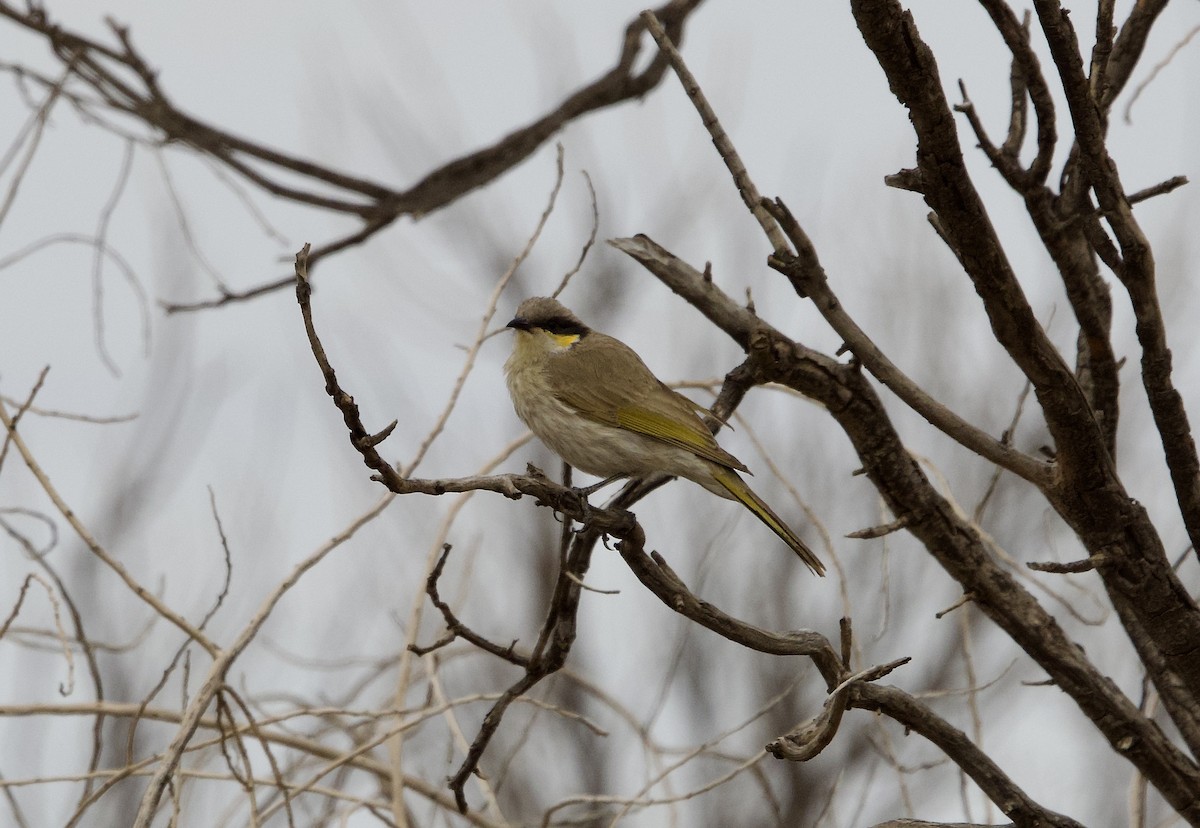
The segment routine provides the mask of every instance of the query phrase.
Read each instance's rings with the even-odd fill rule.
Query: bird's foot
[[[611,483],[629,477],[626,473],[611,476],[587,487],[567,487],[573,493],[576,499],[576,511],[578,518],[564,512],[560,512],[564,524],[573,520],[581,525],[576,533],[583,532],[592,521],[595,507],[591,506],[588,499],[590,495]]]
[[[593,509],[588,500],[588,496],[591,492],[591,486],[585,489],[577,488],[571,489],[577,499],[577,506],[579,514],[577,521],[582,527],[577,532],[583,531],[592,520],[593,514]],[[570,516],[564,515],[565,520],[570,520]]]
[[[578,499],[580,515],[579,521],[584,527],[591,522],[593,508],[588,501],[589,496],[609,484],[628,477],[628,474],[617,474],[608,477],[596,483],[586,487],[572,487],[572,490]]]

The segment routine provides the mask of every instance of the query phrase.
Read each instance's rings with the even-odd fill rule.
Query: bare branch
[[[903,659],[850,676],[833,648],[823,636],[809,631],[794,631],[782,634],[772,633],[737,620],[693,595],[658,554],[647,555],[639,544],[642,538],[636,535],[617,543],[618,551],[637,577],[669,608],[739,644],[765,653],[803,655],[810,657],[828,683],[832,695],[824,713],[804,732],[816,740],[809,744],[815,756],[840,719],[837,698],[841,691],[849,691],[852,707],[881,712],[932,741],[965,770],[997,806],[1020,823],[1083,828],[1073,820],[1042,808],[1026,795],[995,763],[965,736],[912,697],[895,688],[869,684],[908,660]],[[782,744],[779,751],[790,752]]]
[[[916,731],[936,745],[959,765],[1001,811],[1018,825],[1043,825],[1061,828],[1083,828],[1079,822],[1044,808],[1030,798],[981,750],[963,733],[938,716],[918,700],[893,687],[878,684],[860,683],[852,687],[853,707],[870,710],[879,710],[906,727]]]
[[[506,646],[497,645],[470,629],[457,618],[450,606],[441,599],[438,589],[438,583],[451,549],[450,544],[445,544],[441,555],[426,581],[426,592],[434,606],[441,612],[447,629],[447,635],[439,640],[432,646],[419,648],[412,644],[409,649],[421,656],[451,643],[457,638],[461,637],[486,652],[520,667],[528,668],[530,661],[528,656],[518,654],[515,649],[515,641]]]
[[[49,20],[43,11],[24,11],[0,1],[0,15],[44,37],[67,65],[64,81],[73,72],[91,86],[107,106],[141,121],[161,134],[164,141],[181,143],[223,164],[269,193],[318,208],[358,216],[364,228],[343,240],[314,251],[310,264],[338,249],[361,242],[403,216],[425,216],[492,181],[521,162],[567,124],[591,112],[646,95],[660,82],[667,65],[666,58],[658,54],[641,71],[635,71],[645,22],[637,17],[626,26],[617,63],[595,80],[569,95],[558,107],[489,146],[446,163],[406,189],[399,190],[302,159],[200,121],[175,106],[158,82],[157,76],[134,46],[128,29],[114,26],[118,49],[69,31]],[[670,0],[652,13],[669,39],[681,40],[686,21],[702,0]],[[219,298],[199,303],[168,305],[171,311],[197,310],[257,297],[290,285],[289,277],[241,291],[223,291]],[[298,180],[299,187],[284,182]],[[137,83],[126,79],[131,72]]]
[[[802,724],[786,735],[768,744],[766,750],[778,759],[797,762],[810,760],[820,754],[832,741],[836,733],[849,698],[849,690],[855,683],[875,681],[887,675],[898,667],[912,660],[908,656],[886,664],[873,667],[846,678],[831,692],[818,716]]]
[[[740,307],[695,269],[651,267],[651,271],[748,351],[747,365],[755,383],[776,382],[787,385],[825,405],[855,447],[867,473],[896,519],[911,516],[906,530],[920,541],[979,607],[1045,669],[1116,748],[1146,774],[1175,807],[1187,809],[1200,793],[1200,773],[1151,720],[1144,719],[1136,708],[1080,651],[1048,612],[994,558],[970,521],[934,490],[900,440],[874,391],[854,365],[845,365],[803,347]],[[1112,518],[1126,528],[1141,525],[1129,515],[1128,501]],[[1131,742],[1127,737],[1131,727],[1140,734]],[[1185,632],[1177,640],[1188,640]]]
[[[1051,92],[1029,38],[1029,16],[1027,12],[1023,21],[1018,21],[1010,5],[1002,0],[981,0],[981,5],[985,8],[1012,55],[1011,79],[1014,100],[1012,106],[1009,135],[1003,147],[1003,152],[1014,160],[1018,158],[1023,131],[1022,117],[1024,94],[1028,94],[1037,120],[1037,151],[1034,161],[1030,164],[1024,189],[1044,185],[1050,170],[1057,138],[1055,109]]]
[[[696,109],[719,154],[731,173],[743,202],[757,221],[777,253],[787,249],[787,243],[780,229],[769,213],[763,209],[761,195],[751,179],[745,166],[703,92],[654,12],[645,11],[640,15],[660,49],[670,62],[686,93]]]
[[[847,538],[866,540],[879,538],[903,529],[910,523],[910,518],[905,516],[896,520],[883,524],[851,532],[846,535]]]
[[[1052,562],[1030,562],[1026,564],[1032,570],[1050,573],[1063,574],[1076,574],[1091,571],[1096,568],[1096,562],[1090,558],[1077,561],[1064,563]]]
[[[853,321],[830,288],[818,263],[808,265],[790,254],[787,259],[773,256],[769,262],[795,283],[797,291],[812,298],[817,308],[869,370],[912,408],[953,439],[992,461],[1028,480],[1043,483],[1049,479],[1049,466],[1005,445],[960,418],[922,389],[895,366]],[[726,333],[739,332],[734,338],[745,350],[749,348],[748,331],[767,325],[748,312],[731,312],[728,319],[713,318],[712,311],[727,304],[714,299],[721,294],[719,288],[645,235],[632,238],[609,240],[610,244],[635,259],[665,283],[706,313]],[[786,225],[794,235],[799,228],[789,221]],[[779,208],[777,217],[790,215]]]

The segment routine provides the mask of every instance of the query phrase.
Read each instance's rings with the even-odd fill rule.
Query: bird
[[[782,539],[816,575],[823,576],[826,569],[816,555],[745,481],[738,472],[751,473],[741,461],[720,447],[700,415],[708,410],[662,383],[633,349],[617,339],[590,328],[554,298],[534,297],[522,301],[507,327],[515,330],[513,349],[504,366],[506,383],[516,414],[542,442],[575,469],[606,479],[585,492],[622,477],[641,477],[658,473],[689,479],[722,498],[739,502]]]

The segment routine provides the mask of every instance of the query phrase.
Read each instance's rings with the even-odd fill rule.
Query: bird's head
[[[592,331],[567,308],[553,298],[534,297],[524,300],[517,309],[516,314],[506,327],[515,329],[514,358],[542,358],[548,355],[564,352],[574,346]]]

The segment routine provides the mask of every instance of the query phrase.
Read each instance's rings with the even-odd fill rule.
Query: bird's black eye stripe
[[[556,316],[546,320],[538,326],[545,330],[556,335],[573,335],[582,336],[587,333],[589,329],[577,320],[562,316]]]

